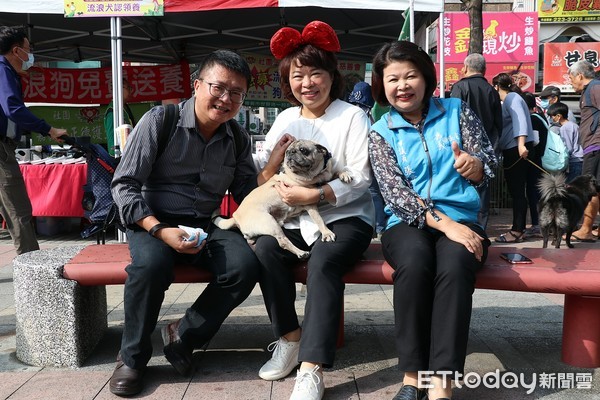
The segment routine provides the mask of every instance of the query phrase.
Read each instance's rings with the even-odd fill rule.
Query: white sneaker
[[[321,400],[324,394],[325,388],[322,377],[322,373],[318,372],[320,366],[316,366],[312,369],[308,370],[299,370],[295,379],[296,381],[293,392],[289,400]]]
[[[272,381],[282,379],[291,373],[298,364],[298,355],[300,346],[300,342],[291,342],[282,337],[278,341],[272,342],[267,348],[267,350],[273,352],[271,359],[266,362],[259,371],[259,377],[265,380]]]

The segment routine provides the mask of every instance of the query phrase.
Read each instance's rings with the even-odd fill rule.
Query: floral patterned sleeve
[[[433,205],[423,206],[418,202],[419,196],[413,189],[411,183],[406,178],[400,167],[393,149],[377,132],[371,131],[369,135],[369,156],[374,174],[380,188],[381,193],[386,205],[404,222],[410,225],[416,225],[421,229],[425,227],[426,219],[424,214],[428,211],[432,211]],[[425,199],[421,199],[424,205],[428,203]]]
[[[472,109],[464,102],[462,102],[460,121],[460,127],[463,145],[463,150],[472,156],[478,158],[482,163],[484,167],[484,177],[480,183],[471,182],[472,185],[479,187],[486,185],[488,181],[494,177],[493,168],[495,168],[497,162],[493,148],[490,141],[480,120]]]

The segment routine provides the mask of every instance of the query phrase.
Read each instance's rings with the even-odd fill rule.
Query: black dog
[[[541,195],[538,207],[541,232],[543,237],[543,247],[546,249],[551,230],[555,233],[554,248],[560,248],[562,237],[566,232],[566,242],[569,249],[574,247],[570,242],[572,234],[583,215],[585,208],[593,196],[599,191],[598,184],[594,176],[590,175],[582,175],[567,183],[564,174],[545,174],[538,183]]]

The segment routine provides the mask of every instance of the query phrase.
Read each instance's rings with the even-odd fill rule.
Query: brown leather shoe
[[[163,327],[161,330],[164,346],[163,351],[167,359],[170,363],[182,376],[186,376],[190,375],[193,369],[193,362],[192,349],[183,342],[178,332],[181,320],[178,320]]]
[[[131,368],[126,365],[120,360],[118,360],[116,367],[110,379],[109,386],[111,392],[119,396],[129,396],[134,395],[142,391],[143,387],[143,383],[142,380],[145,370],[140,370]]]

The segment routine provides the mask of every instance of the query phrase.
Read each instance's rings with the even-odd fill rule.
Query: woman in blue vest
[[[428,395],[431,400],[452,398],[451,381],[463,373],[467,345],[476,272],[483,264],[490,243],[483,229],[478,224],[479,198],[476,188],[493,177],[492,169],[496,161],[492,147],[476,114],[460,99],[441,99],[432,97],[437,85],[435,66],[429,56],[419,47],[411,42],[401,41],[385,44],[374,57],[372,83],[374,97],[378,104],[392,107],[373,125],[369,138],[369,153],[372,166],[390,215],[382,240],[384,258],[394,269],[394,300],[396,340],[400,368],[404,373],[403,384],[393,400],[422,400]]]

